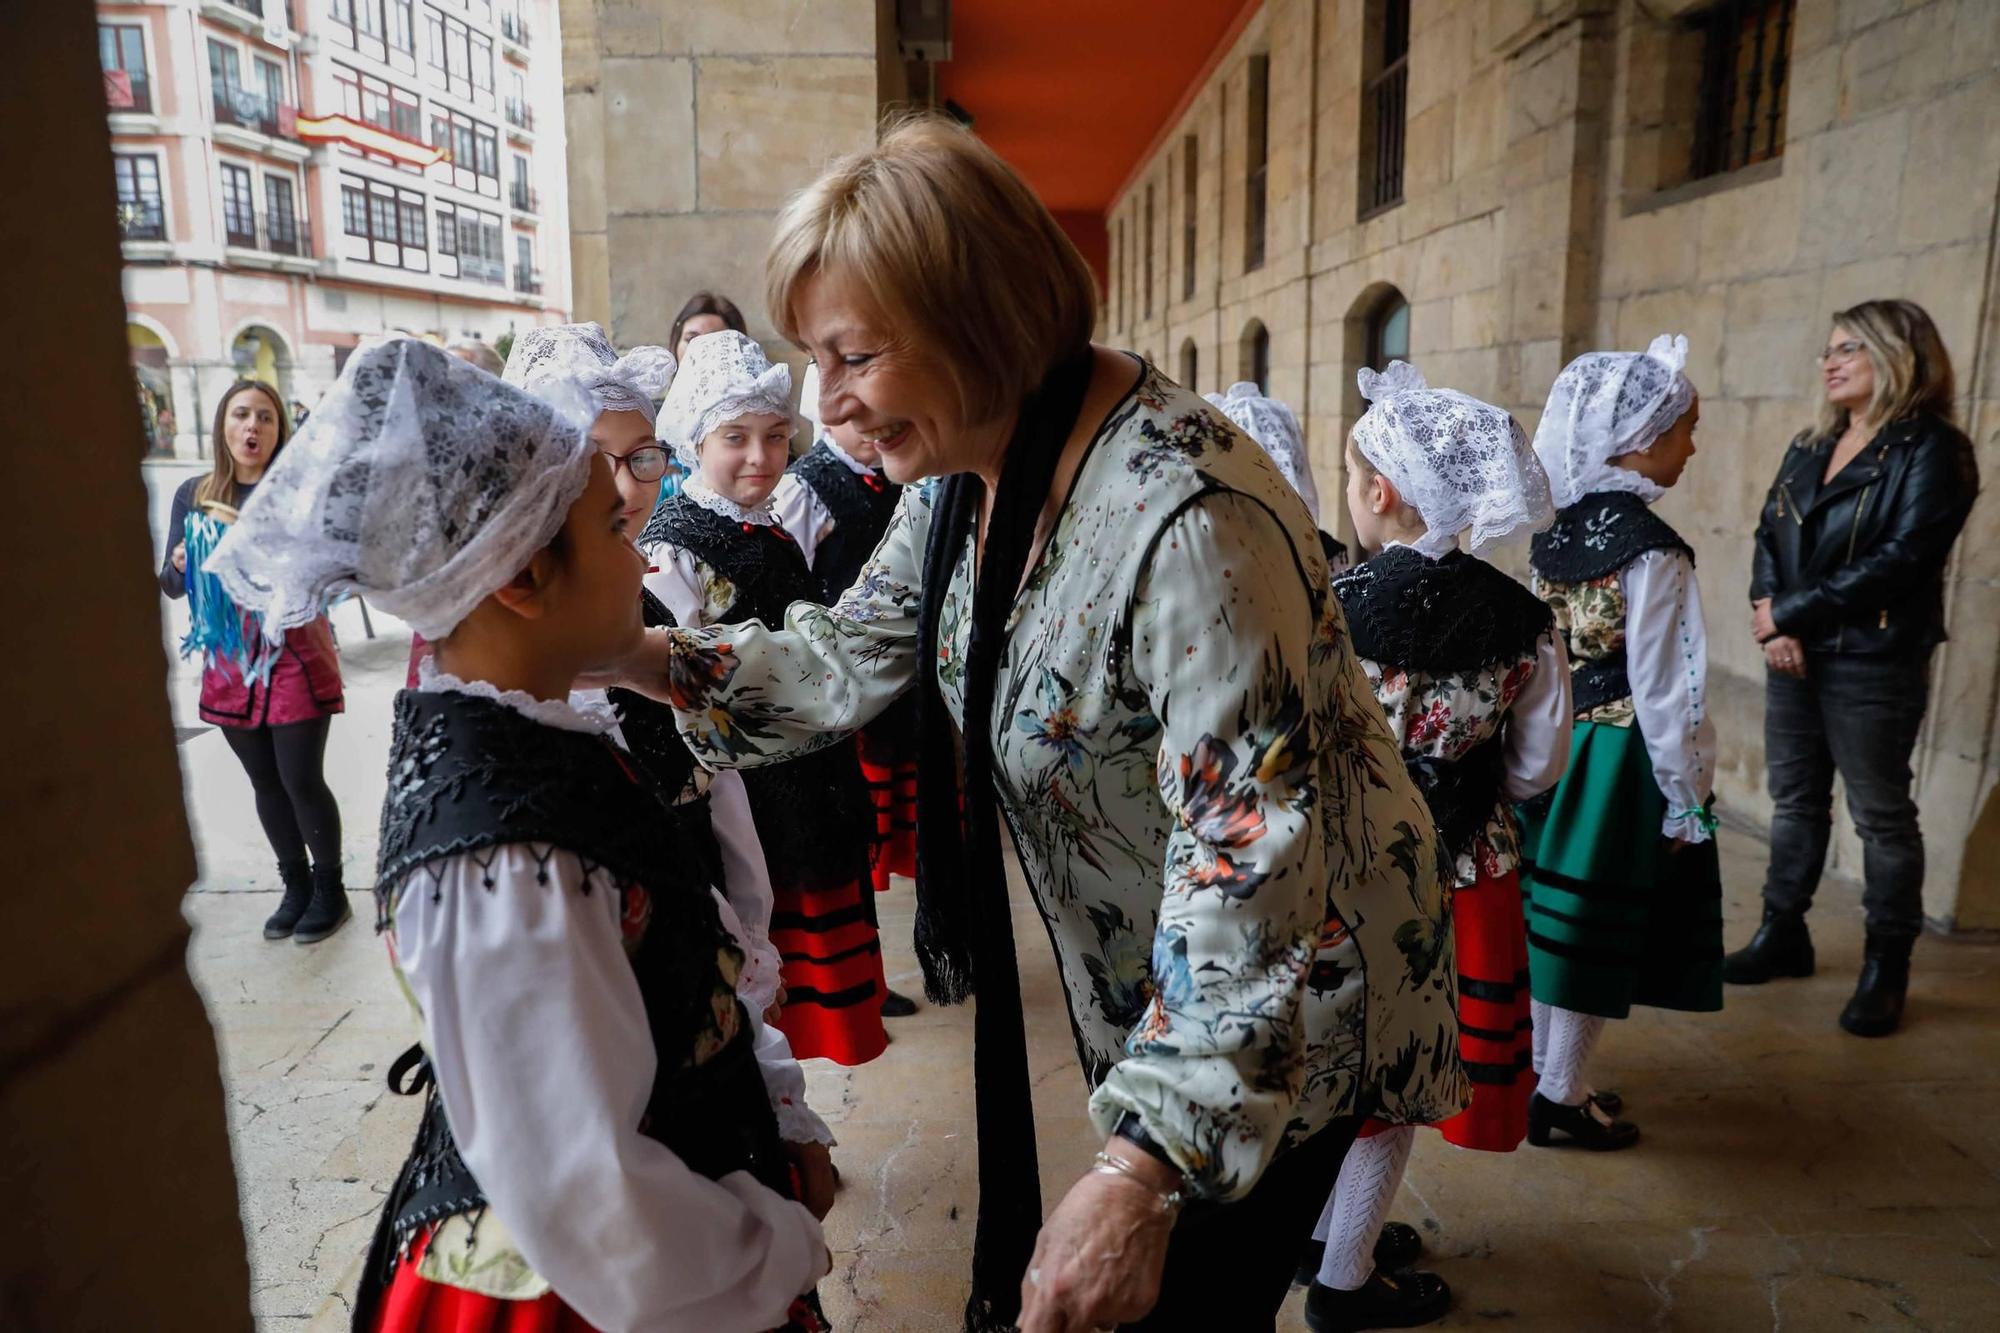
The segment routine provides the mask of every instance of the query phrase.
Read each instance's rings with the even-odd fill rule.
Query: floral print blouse
[[[1350,645],[1313,522],[1267,455],[1202,401],[1148,367],[1099,429],[1047,544],[1009,617],[991,725],[996,786],[1031,888],[1055,949],[1095,1120],[1106,1132],[1129,1110],[1204,1197],[1236,1197],[1248,1189],[1279,1149],[1341,1115],[1374,1109],[1403,1122],[1442,1119],[1466,1100],[1454,1015],[1455,974],[1435,831]],[[969,538],[942,604],[936,662],[917,662],[919,587],[937,487],[907,486],[884,541],[837,607],[794,604],[782,629],[751,624],[674,632],[669,687],[689,741],[704,760],[723,767],[777,761],[867,723],[927,668],[960,725],[974,568]]]

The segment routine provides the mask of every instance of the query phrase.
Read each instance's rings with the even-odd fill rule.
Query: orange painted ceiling
[[[952,60],[938,65],[939,91],[973,116],[975,132],[1020,171],[1055,214],[1101,214],[1226,39],[1256,10],[1261,0],[952,0]]]

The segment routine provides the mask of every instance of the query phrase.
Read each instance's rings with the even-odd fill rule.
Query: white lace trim
[[[865,476],[878,474],[879,470],[862,463],[846,452],[829,434],[823,432],[818,435],[818,442],[824,443],[831,453],[855,474]]]
[[[754,507],[745,507],[713,490],[697,477],[691,477],[683,482],[682,491],[694,503],[712,512],[735,521],[767,526],[777,526],[779,521],[770,499]]]
[[[601,691],[580,691],[563,700],[544,700],[520,690],[503,690],[486,680],[464,680],[437,667],[434,657],[426,656],[419,665],[418,690],[426,692],[455,692],[503,704],[532,721],[563,730],[606,735],[617,725],[617,717]]]

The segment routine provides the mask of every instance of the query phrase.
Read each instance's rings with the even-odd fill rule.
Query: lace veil
[[[1206,394],[1205,399],[1264,448],[1306,504],[1316,524],[1320,521],[1320,505],[1303,436],[1295,414],[1284,402],[1263,395],[1254,382],[1242,381],[1232,384],[1225,394]]]
[[[619,358],[601,324],[592,322],[533,328],[516,336],[503,376],[506,382],[535,393],[550,379],[575,379],[594,395],[599,411],[639,411],[651,423],[657,423],[657,402],[666,391],[676,369],[673,355],[661,346],[638,346]]]
[[[1419,370],[1404,361],[1395,361],[1381,374],[1365,367],[1357,373],[1360,392],[1370,405],[1352,430],[1355,448],[1376,470],[1389,478],[1422,518],[1428,531],[1413,546],[1422,554],[1437,559],[1455,547],[1458,534],[1470,530],[1469,547],[1475,554],[1513,535],[1546,527],[1554,517],[1548,482],[1521,427],[1508,412],[1457,391],[1430,388]]]
[[[1555,504],[1563,509],[1595,491],[1631,492],[1651,504],[1665,493],[1664,488],[1637,473],[1611,465],[1614,458],[1648,448],[1690,408],[1696,392],[1684,372],[1688,348],[1686,336],[1661,335],[1643,353],[1591,352],[1572,361],[1556,379],[1535,437],[1535,450],[1549,478]]]
[[[359,350],[270,469],[206,565],[240,606],[260,614],[270,640],[317,617],[330,596],[361,593],[429,639],[441,638],[552,539],[587,483],[595,454],[586,435],[598,409],[582,385],[550,376],[532,396],[421,340],[398,336]]]
[[[660,415],[657,434],[691,472],[697,470],[696,445],[719,425],[744,415],[766,413],[790,418],[790,368],[783,363],[771,364],[759,343],[739,331],[723,330],[694,338],[686,347],[686,360],[675,376]]]

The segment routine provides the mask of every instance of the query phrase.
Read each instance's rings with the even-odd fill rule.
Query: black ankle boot
[[[292,936],[295,927],[306,910],[312,896],[312,884],[308,864],[304,859],[294,862],[280,862],[278,868],[284,888],[280,904],[264,923],[263,934],[266,940],[279,940]]]
[[[917,1012],[918,1007],[913,999],[891,989],[885,989],[885,996],[881,1011],[882,1018],[898,1018],[912,1016]]]
[[[1406,1268],[1422,1256],[1424,1246],[1421,1235],[1415,1227],[1408,1224],[1391,1221],[1384,1224],[1373,1251],[1373,1260],[1377,1270],[1394,1274]],[[1325,1241],[1313,1240],[1303,1250],[1293,1282],[1293,1286],[1308,1286],[1315,1282],[1323,1262]]]
[[[1537,1092],[1531,1098],[1527,1133],[1528,1143],[1540,1147],[1552,1146],[1551,1132],[1561,1132],[1568,1144],[1596,1151],[1615,1151],[1633,1146],[1639,1139],[1639,1128],[1628,1122],[1614,1119],[1608,1125],[1592,1114],[1590,1100],[1575,1106],[1566,1106],[1548,1099]]]
[[[1850,1034],[1866,1037],[1888,1036],[1898,1030],[1904,1010],[1913,938],[1884,936],[1871,932],[1867,937],[1863,964],[1855,992],[1840,1016],[1839,1025]]]
[[[1307,1326],[1316,1333],[1353,1333],[1357,1330],[1416,1327],[1436,1321],[1449,1312],[1450,1288],[1438,1274],[1409,1270],[1387,1275],[1378,1268],[1359,1289],[1348,1291],[1326,1287],[1315,1281],[1308,1290],[1304,1313]]]
[[[1762,984],[1776,977],[1810,977],[1815,972],[1815,953],[1803,915],[1776,910],[1766,905],[1759,928],[1745,947],[1727,955],[1722,963],[1725,982],[1740,985]]]
[[[343,884],[340,864],[315,864],[312,869],[312,895],[310,905],[297,922],[293,934],[294,941],[303,944],[316,943],[332,935],[352,914]]]

